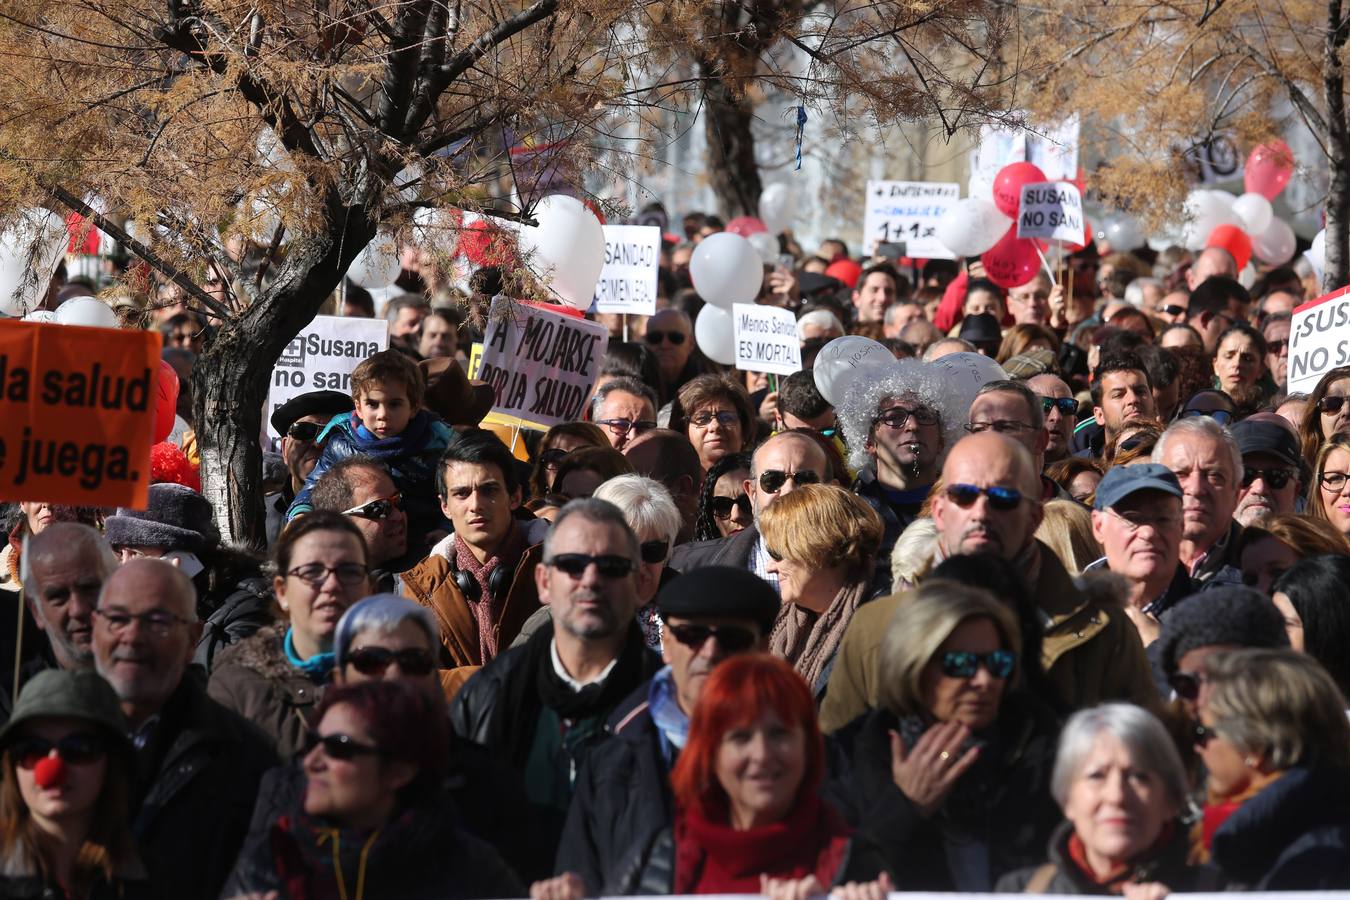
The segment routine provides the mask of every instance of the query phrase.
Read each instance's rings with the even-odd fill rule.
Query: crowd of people
[[[1185,891],[1350,889],[1350,367],[1329,370],[1308,395],[1287,391],[1291,310],[1318,290],[1302,266],[1266,270],[1246,289],[1228,252],[1087,247],[1057,285],[1045,273],[1005,292],[974,261],[855,259],[834,239],[807,255],[788,232],[758,300],[795,311],[805,369],[777,380],[712,364],[699,349],[692,323],[702,302],[688,276],[692,248],[724,224],[696,213],[664,245],[655,315],[600,318],[613,334],[584,416],[540,432],[485,423],[494,393],[467,375],[467,356],[503,272],[484,267],[460,296],[409,258],[386,310],[392,342],[353,371],[350,392],[307,392],[268,412],[279,442],[264,449],[268,555],[229,542],[200,489],[189,399],[141,511],[17,504],[0,561],[5,642],[14,652],[0,700],[0,897],[48,898],[538,898],[710,893],[875,900],[892,891],[1078,893],[1153,898]],[[154,297],[114,299],[127,328],[154,320],[185,386],[211,325],[168,287]],[[833,338],[872,337],[895,357],[826,400],[811,367]],[[333,301],[347,317],[375,315],[372,297],[352,284]]]

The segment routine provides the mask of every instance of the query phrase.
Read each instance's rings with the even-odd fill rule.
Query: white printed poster
[[[328,316],[317,316],[287,346],[275,364],[267,401],[267,435],[272,438],[281,437],[271,429],[270,420],[272,412],[292,398],[312,391],[329,390],[350,393],[350,373],[363,361],[372,355],[388,348],[388,322],[382,319]]]
[[[1350,364],[1350,287],[1345,287],[1296,307],[1291,324],[1287,377],[1289,393],[1311,393],[1323,375],[1330,369]]]
[[[593,307],[597,312],[651,316],[655,313],[658,271],[660,259],[661,231],[657,226],[604,225],[605,247],[604,265],[597,283]]]
[[[733,304],[733,322],[736,357],[735,367],[740,370],[785,375],[790,375],[801,370],[800,342],[797,334],[795,315],[789,310],[773,306],[750,304]]]
[[[1059,241],[1077,244],[1082,242],[1085,229],[1081,195],[1076,186],[1067,182],[1042,182],[1023,185],[1021,192],[1017,224],[1017,237]]]
[[[904,243],[906,256],[919,259],[953,259],[954,255],[936,238],[937,223],[950,207],[960,199],[960,189],[957,183],[868,180],[866,194],[863,249],[870,256],[881,243]]]

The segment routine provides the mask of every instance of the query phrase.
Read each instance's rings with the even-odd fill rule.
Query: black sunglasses
[[[658,422],[647,420],[640,420],[636,421],[625,418],[597,420],[595,424],[607,427],[621,435],[627,434],[630,430],[634,430],[640,435],[650,429],[657,427]]]
[[[1272,489],[1279,490],[1284,488],[1295,474],[1292,469],[1281,467],[1269,468],[1245,467],[1242,480],[1242,487],[1250,487],[1258,477],[1264,480]]]
[[[676,331],[666,332],[648,330],[645,335],[646,342],[653,345],[660,344],[663,340],[667,340],[672,344],[677,346],[683,344],[686,338],[684,333]]]
[[[321,735],[316,731],[308,731],[300,754],[305,757],[317,747],[322,747],[324,754],[331,759],[341,761],[350,761],[361,755],[376,755],[382,752],[376,747],[358,742],[348,735],[340,733]]]
[[[799,487],[803,485],[820,483],[820,476],[812,470],[802,470],[794,473],[790,473],[780,470],[767,470],[760,474],[758,481],[760,489],[769,494],[777,494],[788,480],[792,480],[795,486]]]
[[[655,540],[640,543],[640,556],[644,563],[653,564],[663,562],[669,554],[670,542],[666,540]]]
[[[387,498],[378,498],[356,507],[342,511],[343,515],[353,516],[375,521],[379,521],[389,517],[397,510],[401,510],[401,494],[397,493]]]
[[[1344,396],[1325,396],[1319,400],[1317,405],[1319,410],[1325,414],[1337,414],[1342,408],[1346,399]]]
[[[83,765],[95,763],[106,754],[107,746],[103,736],[91,732],[70,734],[55,742],[46,739],[34,737],[20,739],[13,744],[9,752],[17,767],[28,770],[34,767],[54,749],[62,760],[70,764]]]
[[[1279,355],[1284,349],[1290,345],[1290,341],[1286,339],[1267,341],[1267,354]]]
[[[1212,739],[1220,736],[1216,730],[1203,724],[1197,723],[1194,728],[1193,735],[1195,746],[1201,747],[1205,747]]]
[[[1178,418],[1183,419],[1199,417],[1209,417],[1219,424],[1225,426],[1231,423],[1233,418],[1233,414],[1226,410],[1220,409],[1211,410],[1193,409],[1186,409],[1181,412]]]
[[[744,516],[753,516],[752,504],[747,494],[742,494],[736,497],[715,496],[710,499],[710,510],[716,519],[725,520],[730,518],[734,509],[739,509]]]
[[[1194,673],[1178,671],[1168,678],[1168,683],[1179,698],[1192,702],[1198,699],[1203,676]]]
[[[1015,489],[995,486],[984,488],[968,484],[953,484],[946,487],[947,497],[962,508],[968,508],[976,502],[981,494],[987,495],[991,508],[1001,511],[1016,509],[1022,501],[1023,495]]]
[[[1073,398],[1061,398],[1041,397],[1043,413],[1048,415],[1052,409],[1056,408],[1060,411],[1061,415],[1066,417],[1076,415],[1077,409],[1077,401]]]
[[[951,651],[943,654],[940,658],[940,665],[944,675],[953,678],[973,678],[979,667],[983,666],[994,678],[1007,679],[1015,669],[1016,655],[1012,650],[1000,649],[983,654],[961,651]]]
[[[425,676],[435,668],[435,660],[427,650],[416,648],[407,648],[396,651],[376,646],[357,648],[349,652],[345,658],[359,673],[370,676],[379,675],[385,672],[391,663],[397,662],[401,672],[411,676]]]
[[[540,457],[540,461],[543,466],[548,469],[556,469],[565,459],[570,452],[559,448],[551,448],[544,451]]]
[[[1166,314],[1172,316],[1177,316],[1186,314],[1189,309],[1175,305],[1166,305],[1161,308],[1161,311]]]
[[[321,431],[323,426],[317,423],[309,422],[296,422],[291,425],[287,431],[287,436],[294,440],[304,442],[311,442],[315,440]]]
[[[616,555],[604,555],[596,556],[574,553],[556,555],[551,560],[545,560],[544,564],[563,572],[573,578],[580,578],[591,564],[595,564],[602,577],[611,579],[624,577],[632,572],[634,564],[631,559]]]
[[[710,637],[715,638],[720,648],[727,653],[740,653],[751,649],[756,640],[756,635],[749,629],[734,625],[710,626],[688,624],[674,625],[666,623],[665,627],[678,642],[697,652]]]

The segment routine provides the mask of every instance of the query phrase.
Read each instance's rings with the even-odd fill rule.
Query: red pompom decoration
[[[197,467],[192,464],[180,447],[168,442],[161,442],[151,446],[151,483],[175,483],[189,488],[200,493],[201,489],[200,477]]]
[[[64,783],[66,776],[66,766],[63,760],[58,756],[47,756],[38,761],[33,769],[35,783],[41,788],[45,789],[59,786]]]

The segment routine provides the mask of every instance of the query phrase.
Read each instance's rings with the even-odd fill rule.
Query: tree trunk
[[[1328,0],[1328,31],[1323,64],[1323,83],[1330,171],[1330,180],[1326,204],[1326,223],[1323,291],[1328,292],[1350,283],[1350,171],[1350,126],[1346,114],[1344,74],[1341,64],[1341,53],[1347,40],[1347,23],[1343,21],[1341,0]]]
[[[753,104],[742,94],[737,94],[705,65],[704,108],[705,130],[708,152],[708,174],[710,184],[718,198],[723,213],[729,218],[743,215],[758,216],[758,199],[762,189],[756,156],[752,124],[754,113]]]

